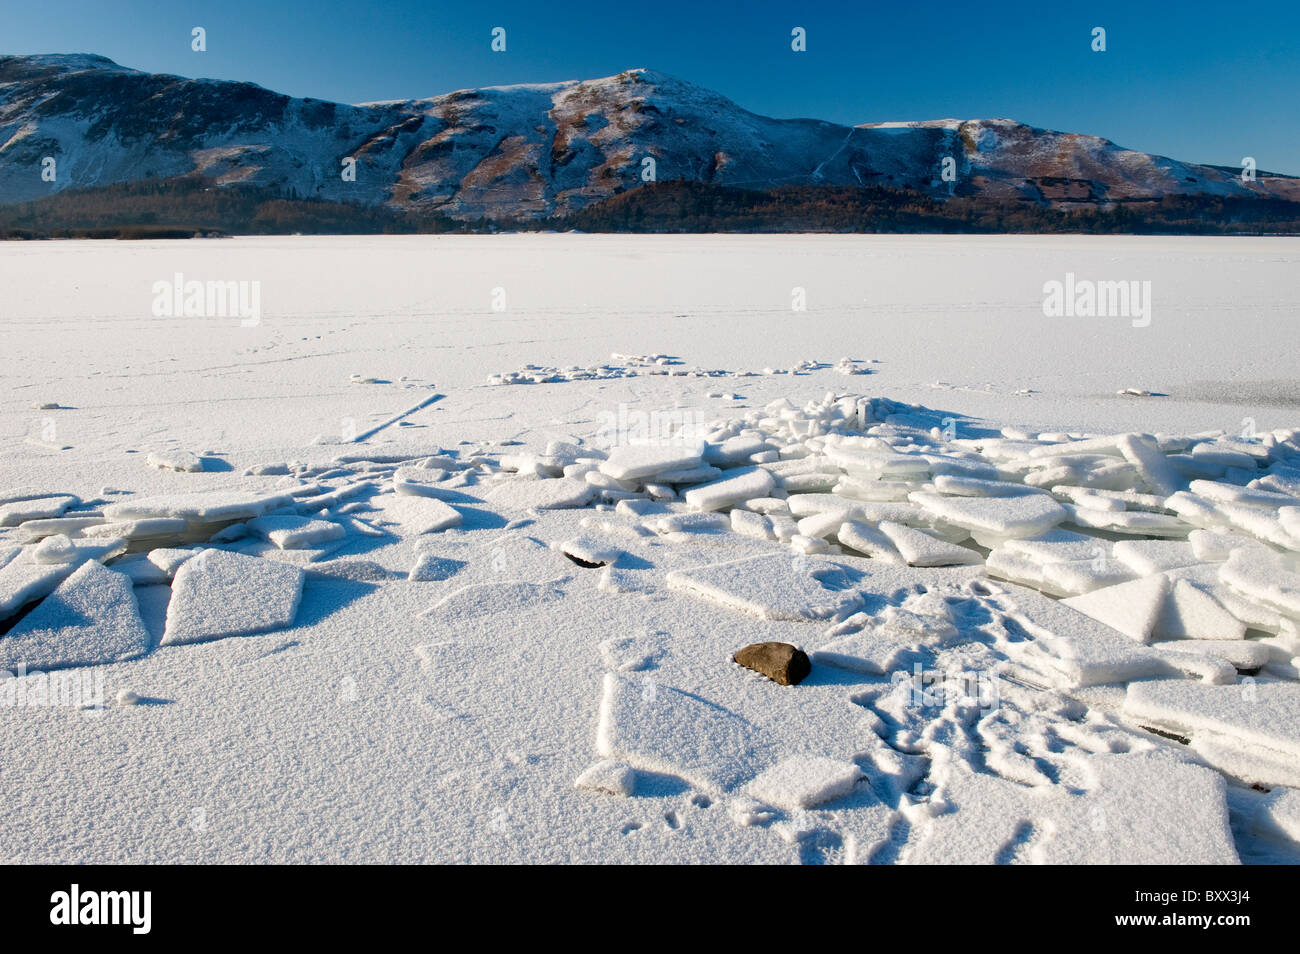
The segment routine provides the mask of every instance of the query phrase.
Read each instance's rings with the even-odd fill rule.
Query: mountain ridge
[[[255,185],[302,197],[443,215],[455,220],[513,222],[563,217],[652,180],[684,180],[759,191],[786,186],[878,186],[912,190],[937,199],[964,196],[1066,209],[1175,196],[1257,197],[1300,201],[1300,178],[1261,173],[1250,183],[1231,170],[1125,149],[1104,138],[1039,128],[1004,118],[895,121],[847,126],[813,118],[775,119],[745,109],[721,94],[653,69],[640,68],[596,79],[462,89],[425,98],[348,104],[288,96],[251,83],[150,73],[123,66],[96,54],[0,55],[0,204],[29,201],[59,191],[198,174],[222,186]],[[46,156],[55,159],[55,182],[40,177]],[[355,163],[355,182],[341,175],[348,159]],[[956,181],[944,181],[945,159]]]

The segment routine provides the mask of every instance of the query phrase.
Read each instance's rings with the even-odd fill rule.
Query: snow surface
[[[0,760],[25,766],[0,808],[6,856],[14,861],[586,861],[1167,863],[1297,858],[1300,715],[1300,444],[1291,386],[1298,243],[1291,240],[495,236],[490,238],[262,239],[176,243],[37,243],[0,246],[0,332],[7,353],[22,353],[0,406],[0,659],[103,676],[103,707],[83,710],[13,703],[20,679],[0,677]],[[1043,319],[1042,281],[1106,268],[1153,278],[1159,302],[1151,327]],[[151,318],[148,287],[175,271],[264,281],[263,322]],[[814,666],[800,686],[781,686],[731,661],[739,647],[772,639],[804,648]],[[201,468],[145,466],[162,448],[186,448]],[[809,312],[789,312],[791,286],[808,287]],[[510,288],[510,310],[489,309],[495,286]]]

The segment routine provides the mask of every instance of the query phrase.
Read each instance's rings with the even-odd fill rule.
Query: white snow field
[[[0,855],[13,862],[300,862],[1219,863],[1300,861],[1300,388],[1296,388],[1300,240],[1282,239],[502,235],[478,237],[268,238],[171,242],[37,242],[0,244],[0,765]],[[1150,281],[1150,319],[1044,316],[1045,283]],[[153,283],[260,282],[260,314],[153,315]],[[794,644],[812,659],[804,681],[784,686],[731,661],[737,650],[760,641]]]

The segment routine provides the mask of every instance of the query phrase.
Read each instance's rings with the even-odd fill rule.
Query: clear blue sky
[[[801,3],[650,0],[456,3],[398,0],[291,2],[153,0],[0,0],[0,53],[96,52],[138,69],[250,81],[290,94],[349,102],[427,96],[466,87],[606,76],[634,66],[652,67],[719,91],[753,111],[780,117],[810,116],[845,123],[952,117],[1009,117],[1040,126],[1104,136],[1123,145],[1191,161],[1233,165],[1249,154],[1265,169],[1300,175],[1300,3],[1118,2],[885,2]],[[808,52],[790,51],[790,30],[797,25],[808,29]],[[207,28],[208,52],[190,51],[190,29]],[[490,52],[490,30],[507,28],[507,52]],[[1091,29],[1107,28],[1108,52],[1091,52]]]

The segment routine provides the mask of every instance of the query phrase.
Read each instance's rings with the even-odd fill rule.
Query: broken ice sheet
[[[597,753],[606,758],[623,760],[638,768],[676,775],[707,791],[727,789],[756,773],[764,746],[758,729],[745,719],[716,703],[656,682],[651,673],[634,676],[607,673],[604,679],[597,729]]]
[[[151,639],[141,619],[130,579],[92,560],[84,563],[0,640],[0,670],[14,671],[21,665],[30,671],[99,664],[134,658],[146,654],[151,646]]]
[[[842,618],[855,610],[861,603],[861,595],[855,591],[843,568],[829,561],[783,555],[754,557],[687,570],[672,571],[666,577],[669,587],[741,612],[769,620],[804,620]]]
[[[259,633],[291,625],[297,612],[303,585],[303,571],[295,566],[209,548],[181,564],[175,575],[163,639],[164,645],[199,642],[231,636]]]

